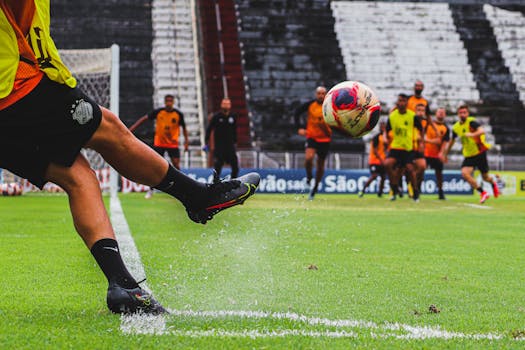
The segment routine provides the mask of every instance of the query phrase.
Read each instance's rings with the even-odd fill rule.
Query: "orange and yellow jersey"
[[[426,129],[426,138],[427,140],[431,139],[440,138],[441,142],[439,145],[426,142],[425,145],[424,156],[430,158],[438,158],[440,153],[442,144],[450,140],[450,132],[448,127],[445,123],[433,122],[435,129],[430,124]],[[426,125],[426,120],[424,125]]]
[[[0,110],[8,107],[24,97],[36,87],[45,74],[50,80],[74,88],[77,84],[76,80],[62,61],[58,51],[50,35],[50,0],[0,0]]]
[[[413,150],[419,152],[419,144],[422,138],[422,132],[416,127],[414,127],[413,138]],[[419,124],[420,124],[423,131],[424,133],[424,130],[427,124],[427,121],[421,117],[415,115],[415,119],[419,120]]]
[[[386,146],[387,151],[390,151],[394,133],[393,130],[389,130],[387,133],[387,138],[388,144]]]
[[[416,110],[416,106],[419,104],[423,104],[425,107],[427,116],[428,115],[430,115],[429,103],[428,102],[425,98],[421,97],[416,97],[415,95],[411,95],[408,100],[407,107],[407,109],[412,111],[415,112]]]
[[[383,138],[383,134],[381,133],[377,135],[370,141],[369,165],[381,165],[384,160],[386,156],[385,149],[385,144]],[[376,152],[379,156],[379,159],[376,155]]]
[[[304,104],[296,110],[295,114],[296,122],[303,113],[307,112],[306,127],[306,137],[314,140],[317,142],[330,142],[331,140],[332,130],[324,120],[322,109],[322,103],[319,103],[315,100],[313,100]]]
[[[472,157],[487,151],[491,146],[486,142],[485,138],[485,134],[475,137],[469,137],[465,136],[465,133],[470,132],[474,132],[481,126],[474,117],[469,116],[465,122],[458,121],[453,125],[452,130],[452,135],[453,139],[459,137],[463,147],[462,152],[464,157]]]
[[[26,1],[8,2],[5,0],[0,0],[0,15],[2,20],[0,25],[2,33],[2,39],[6,34],[9,25],[16,38],[16,45],[18,48],[19,60],[10,91],[7,96],[0,97],[0,110],[6,108],[22,98],[34,89],[41,80],[44,74],[39,68],[37,60],[29,43],[26,39],[28,35],[36,8],[34,1]],[[1,66],[2,71],[1,76],[4,81],[11,78],[3,77],[8,72]],[[6,43],[2,41],[2,46]]]
[[[148,119],[156,121],[154,142],[154,146],[166,148],[178,148],[179,146],[180,127],[185,127],[185,123],[183,113],[177,109],[168,110],[164,108],[160,108],[152,111],[148,115]]]

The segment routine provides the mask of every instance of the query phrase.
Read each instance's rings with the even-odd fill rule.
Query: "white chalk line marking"
[[[463,203],[464,205],[465,206],[474,208],[479,209],[489,210],[494,209],[490,206],[478,204],[468,203]]]
[[[144,269],[139,253],[132,236],[126,219],[124,215],[118,195],[112,195],[110,198],[110,213],[111,221],[119,246],[122,257],[131,274],[138,280],[144,279],[146,277]],[[164,316],[157,316],[152,319],[151,315],[148,326],[152,329],[153,334],[165,332],[166,326]],[[152,292],[144,281],[141,285],[141,287],[150,292]],[[126,316],[121,316],[121,328],[125,324]]]
[[[474,334],[446,331],[439,327],[417,326],[395,323],[389,323],[379,324],[368,321],[345,319],[332,320],[325,318],[308,317],[300,314],[257,311],[210,311],[170,310],[170,316],[157,316],[140,314],[128,315],[122,315],[120,329],[125,334],[169,335],[182,337],[201,338],[209,337],[238,338],[274,338],[295,336],[319,338],[323,337],[332,338],[357,338],[360,334],[348,329],[368,330],[371,338],[423,339],[435,338],[442,339],[483,339],[496,340],[504,337],[500,334],[494,333]],[[313,326],[330,327],[339,329],[322,331],[293,329],[263,330],[246,329],[242,330],[209,329],[205,330],[177,330],[167,326],[165,320],[170,317],[183,317],[217,319],[232,317],[251,319],[286,320]],[[120,201],[117,196],[111,196],[110,203],[111,220],[114,228],[123,258],[131,273],[136,277],[145,277],[144,268],[138,251],[125,218]],[[145,283],[141,286],[149,290]]]

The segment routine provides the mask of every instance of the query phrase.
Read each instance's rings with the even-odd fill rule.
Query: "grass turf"
[[[351,346],[366,348],[518,348],[524,345],[512,338],[524,330],[523,275],[525,239],[523,235],[525,199],[510,197],[488,201],[484,209],[469,205],[477,203],[475,197],[450,197],[445,203],[426,196],[418,205],[406,199],[393,203],[370,196],[361,199],[344,195],[319,195],[313,203],[298,195],[257,195],[243,206],[221,213],[211,222],[204,226],[191,223],[178,203],[164,195],[155,195],[149,202],[139,194],[121,195],[122,205],[145,267],[149,284],[158,299],[171,310],[259,310],[271,312],[291,312],[312,317],[371,321],[381,325],[397,322],[419,327],[429,326],[457,332],[503,334],[503,340],[432,339],[418,340],[373,338],[373,330],[361,327],[343,329],[356,333],[356,337],[345,339],[294,336],[259,339],[211,336],[194,338],[176,333],[216,330],[241,332],[255,330],[263,332],[294,329],[300,331],[337,331],[341,329],[294,322],[289,320],[169,316],[166,321],[170,335],[124,335],[120,329],[120,318],[107,312],[104,303],[106,283],[90,255],[74,232],[65,196],[28,195],[18,198],[0,197],[0,268],[4,281],[3,297],[0,301],[0,344],[9,348],[171,348],[179,347],[214,348],[325,348],[347,348]],[[431,303],[441,310],[438,314],[427,312]]]

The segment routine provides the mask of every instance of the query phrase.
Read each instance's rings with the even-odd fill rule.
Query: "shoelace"
[[[212,193],[216,195],[225,193],[229,192],[234,189],[239,188],[241,184],[241,182],[237,180],[232,180],[228,181],[223,181],[215,183],[209,185],[209,187]]]

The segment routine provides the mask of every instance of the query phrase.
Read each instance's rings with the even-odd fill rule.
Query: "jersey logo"
[[[82,99],[76,100],[74,104],[72,104],[70,112],[73,120],[77,121],[80,125],[84,125],[93,119],[93,108],[90,103],[87,102]]]

